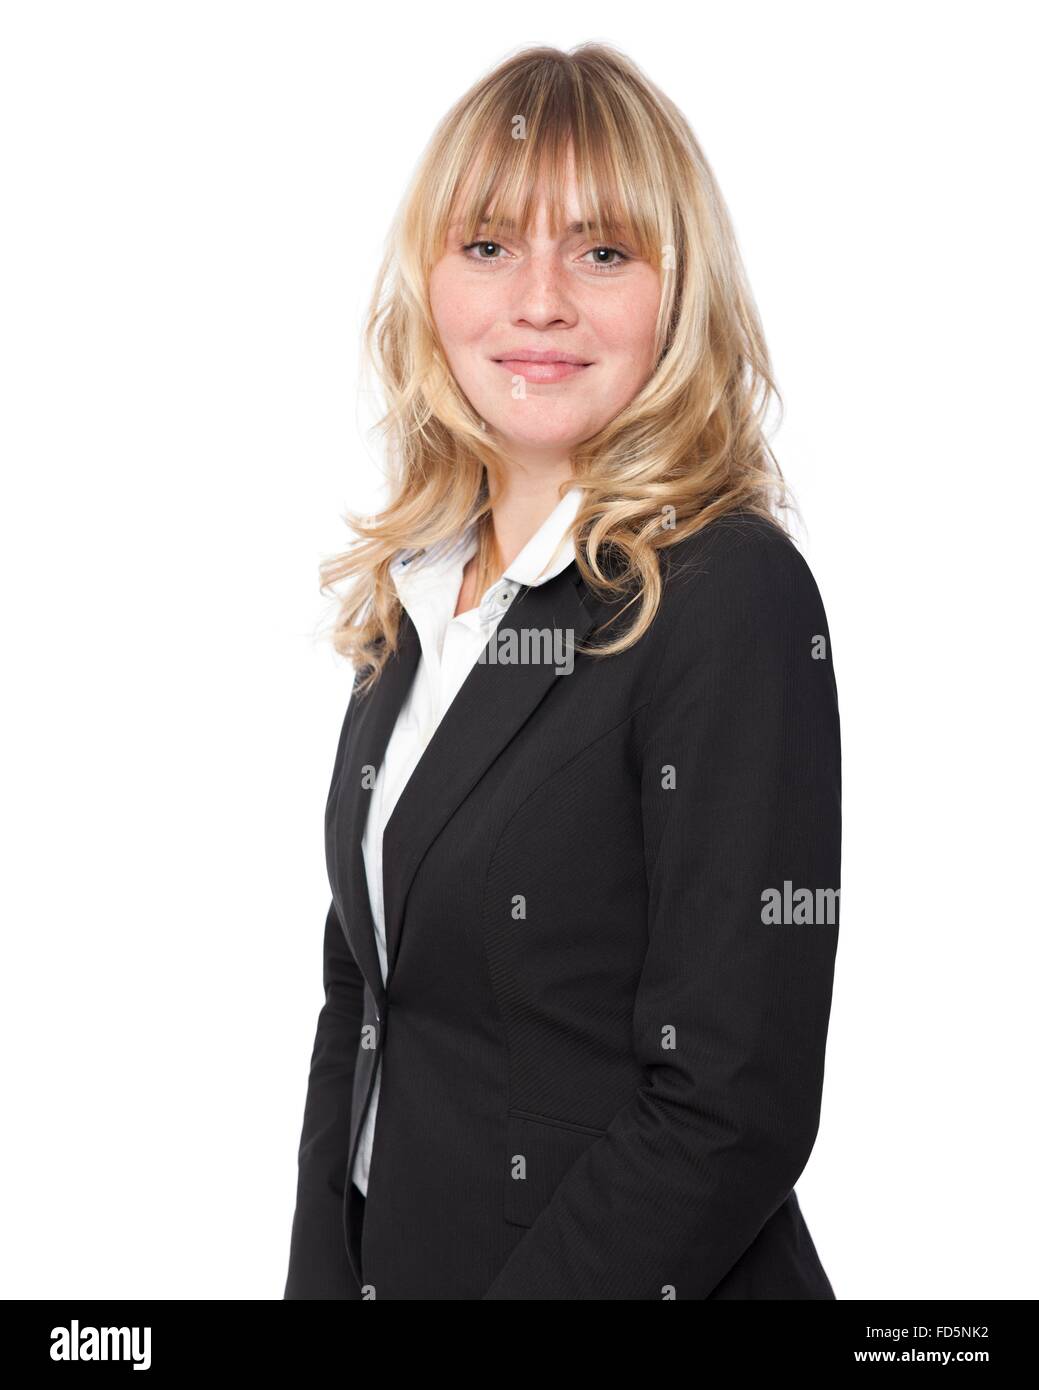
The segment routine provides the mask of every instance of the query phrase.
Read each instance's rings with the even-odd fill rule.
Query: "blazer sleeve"
[[[298,1160],[297,1196],[291,1232],[289,1264],[284,1299],[362,1299],[361,1289],[347,1257],[343,1221],[343,1209],[349,1142],[354,1068],[363,1015],[363,979],[346,939],[333,901],[329,908],[324,926],[323,971],[325,1001],[319,1013],[310,1066]]]
[[[632,1098],[569,1170],[483,1297],[487,1299],[620,1299],[707,1298],[787,1197],[808,1160],[818,1128],[838,926],[841,826],[840,736],[837,697],[826,617],[811,571],[791,541],[778,532],[744,539],[683,582],[646,713],[641,788],[648,897],[647,948],[632,1011],[633,1045],[644,1078]]]

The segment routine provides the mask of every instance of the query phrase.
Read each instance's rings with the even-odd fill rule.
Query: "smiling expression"
[[[551,236],[545,202],[538,203],[536,224],[529,236],[484,223],[478,235],[487,239],[464,244],[458,222],[449,226],[446,247],[431,273],[429,298],[446,359],[462,391],[487,425],[496,432],[507,450],[525,456],[565,457],[572,447],[598,432],[631,401],[652,374],[661,286],[657,266],[638,256],[623,233],[602,244],[582,232],[572,171],[567,190],[567,224],[556,237]]]

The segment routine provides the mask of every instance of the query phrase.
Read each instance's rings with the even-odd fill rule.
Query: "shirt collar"
[[[518,585],[537,587],[553,578],[576,559],[571,527],[580,506],[582,488],[573,483],[498,580],[485,591],[479,606],[479,617],[485,621],[509,605]],[[411,613],[413,606],[436,595],[450,596],[452,604],[456,601],[464,566],[477,550],[476,525],[473,521],[459,536],[446,538],[425,551],[414,549],[404,551],[392,562],[389,572],[402,602]]]

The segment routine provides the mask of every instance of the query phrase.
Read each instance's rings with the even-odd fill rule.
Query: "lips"
[[[492,359],[512,375],[518,375],[531,382],[550,383],[568,379],[586,370],[591,363],[573,354],[552,350],[532,350],[518,349],[508,351],[505,355]]]

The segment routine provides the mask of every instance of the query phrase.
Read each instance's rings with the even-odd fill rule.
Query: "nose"
[[[553,325],[574,323],[576,316],[568,282],[558,251],[547,250],[530,252],[516,274],[510,278],[511,306],[511,319],[513,323],[525,323],[537,328],[546,328]]]

